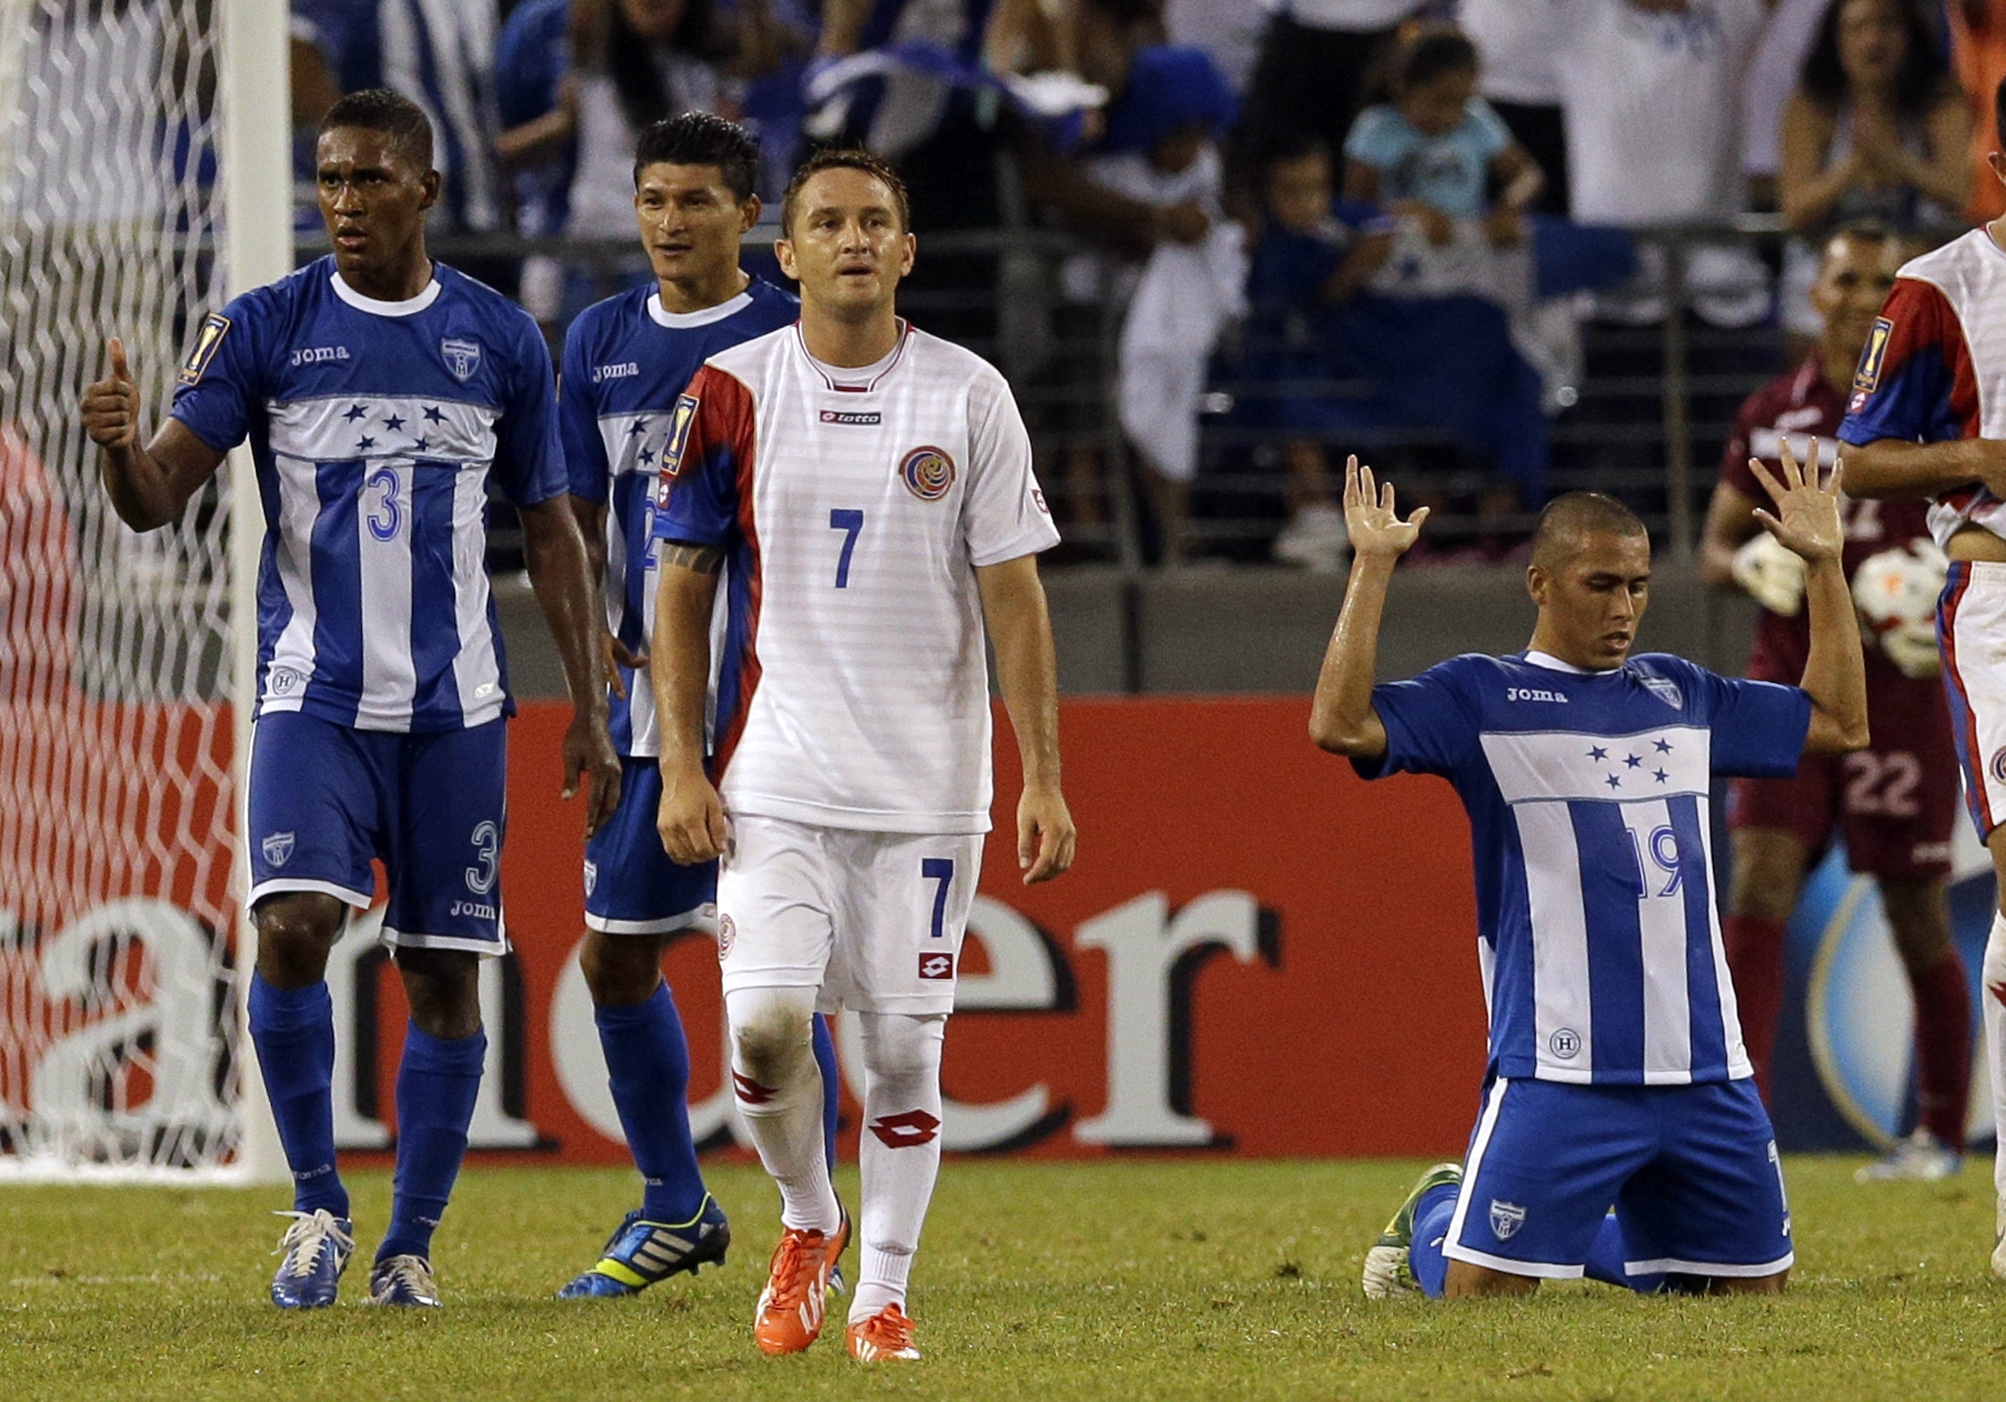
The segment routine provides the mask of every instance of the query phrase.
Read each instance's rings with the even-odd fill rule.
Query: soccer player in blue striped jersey
[[[439,195],[429,122],[412,102],[387,90],[365,90],[333,105],[317,136],[317,185],[334,253],[204,319],[178,381],[171,418],[141,447],[140,396],[117,340],[111,343],[112,377],[87,389],[80,417],[103,452],[103,480],[119,517],[139,531],[174,523],[234,446],[249,439],[267,519],[258,580],[259,685],[248,781],[249,900],[259,939],[249,1001],[249,1027],[296,1190],[272,1297],[281,1308],[329,1306],[355,1241],[347,1194],[336,1171],[331,1096],[335,1029],[324,965],[350,910],[372,904],[374,859],[383,861],[390,891],[383,924],[411,1007],[397,1084],[397,1166],[391,1218],[370,1276],[372,1304],[438,1305],[429,1245],[460,1167],[486,1053],[478,996],[478,960],[507,952],[498,877],[505,820],[505,718],[513,711],[484,560],[487,489],[491,483],[521,512],[529,575],[560,653],[575,712],[563,743],[567,798],[590,771],[589,831],[617,804],[619,775],[596,664],[595,593],[565,487],[549,356],[534,321],[496,292],[428,258],[423,217]]]
[[[797,299],[740,269],[741,238],[758,220],[758,146],[743,128],[711,114],[688,113],[653,124],[636,142],[634,209],[656,281],[588,307],[569,328],[563,354],[559,414],[573,508],[583,527],[595,578],[603,578],[606,595],[605,668],[609,675],[611,733],[624,767],[621,804],[611,821],[590,838],[585,855],[586,933],[581,955],[616,1108],[644,1184],[643,1202],[612,1233],[597,1264],[558,1292],[564,1298],[626,1295],[675,1273],[723,1260],[730,1232],[724,1215],[705,1188],[687,1116],[688,1048],[675,1002],[660,970],[668,942],[686,933],[716,936],[716,862],[679,866],[666,855],[655,825],[661,790],[655,713],[646,657],[656,591],[653,518],[662,454],[680,424],[678,398],[709,356],[797,320]],[[833,1146],[839,1084],[828,1025],[818,1017],[812,1034],[823,1075],[827,1143]]]
[[[1542,1279],[1590,1276],[1639,1289],[1781,1290],[1794,1257],[1780,1160],[1741,1038],[1716,907],[1708,813],[1712,775],[1789,776],[1802,756],[1856,751],[1867,743],[1864,661],[1843,567],[1838,465],[1821,487],[1814,452],[1808,476],[1784,450],[1781,480],[1752,463],[1775,509],[1755,516],[1806,563],[1811,642],[1800,686],[1728,679],[1671,655],[1630,653],[1649,592],[1650,544],[1641,520],[1615,499],[1583,492],[1557,498],[1541,516],[1527,582],[1539,614],[1528,649],[1512,656],[1462,655],[1407,681],[1374,686],[1377,634],[1390,575],[1427,514],[1398,518],[1392,490],[1351,459],[1345,498],[1354,569],[1315,693],[1310,735],[1371,779],[1399,771],[1441,775],[1454,783],[1472,824],[1481,964],[1492,1033],[1480,1117],[1464,1161],[1426,1174],[1368,1256],[1363,1281],[1370,1297],[1417,1288],[1432,1296],[1525,1294]]]

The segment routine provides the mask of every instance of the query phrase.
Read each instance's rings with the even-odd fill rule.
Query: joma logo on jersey
[[[1853,383],[1856,405],[1876,390],[1893,327],[1891,320],[1885,317],[1877,317],[1857,368]]]
[[[291,365],[296,368],[306,365],[350,360],[350,351],[344,346],[326,346],[296,349],[292,352]]]
[[[688,438],[701,401],[687,393],[679,396],[673,412],[671,426],[662,451],[662,460],[666,473],[672,477],[679,475]]]
[[[906,486],[918,499],[935,502],[945,496],[952,487],[956,474],[955,465],[947,453],[935,447],[922,447],[909,452],[900,463],[899,473]]]
[[[597,366],[592,373],[593,383],[600,383],[605,381],[639,376],[640,369],[636,361],[618,364]]]
[[[454,900],[448,913],[456,918],[461,916],[485,920],[493,920],[497,918],[495,905],[461,900]]]
[[[1544,702],[1568,704],[1570,699],[1563,694],[1542,689],[1515,687],[1507,687],[1506,698],[1508,702]]]
[[[195,344],[177,377],[179,384],[193,386],[200,382],[232,324],[230,319],[219,314],[211,313],[205,317],[199,329]]]
[[[478,342],[464,338],[446,338],[440,342],[441,354],[449,370],[459,382],[465,383],[476,373],[482,358],[482,348]]]

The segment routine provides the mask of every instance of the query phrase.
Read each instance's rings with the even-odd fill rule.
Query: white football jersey
[[[1741,169],[1740,102],[1742,76],[1769,13],[1760,0],[1692,0],[1683,10],[1647,10],[1616,0],[1562,0],[1555,64],[1566,114],[1572,214],[1580,222],[1632,224],[1731,215],[1745,206]]]
[[[905,326],[886,360],[858,371],[825,366],[809,356],[797,324],[712,356],[679,401],[665,454],[656,539],[725,547],[726,627],[713,659],[712,773],[728,811],[838,828],[942,835],[987,832],[991,799],[989,689],[976,569],[1048,549],[1059,537],[1033,472],[1028,436],[1003,376],[970,351]]]

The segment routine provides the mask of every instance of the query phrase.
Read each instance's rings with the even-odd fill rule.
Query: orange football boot
[[[918,1361],[922,1356],[913,1343],[914,1322],[894,1302],[868,1318],[848,1325],[845,1333],[851,1358],[863,1363],[886,1361]]]
[[[829,1276],[849,1241],[850,1223],[846,1213],[835,1232],[828,1235],[818,1230],[785,1230],[769,1262],[769,1278],[759,1297],[753,1334],[760,1350],[769,1355],[785,1355],[805,1350],[816,1340],[822,1329]]]

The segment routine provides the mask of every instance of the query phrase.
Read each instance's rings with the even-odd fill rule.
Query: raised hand
[[[1800,467],[1787,441],[1779,445],[1781,479],[1757,459],[1750,459],[1751,470],[1777,510],[1756,509],[1753,514],[1757,522],[1787,548],[1810,564],[1840,559],[1845,542],[1840,510],[1843,461],[1836,461],[1823,486],[1818,481],[1819,444],[1814,438],[1810,447],[1810,472]]]
[[[140,398],[137,384],[129,369],[122,341],[113,337],[108,344],[110,371],[108,378],[92,383],[85,391],[81,401],[81,421],[92,441],[107,449],[129,450],[136,444],[140,411]]]
[[[1371,468],[1361,465],[1354,454],[1346,459],[1344,504],[1347,534],[1355,556],[1379,556],[1392,560],[1405,553],[1414,543],[1429,513],[1429,507],[1418,508],[1405,522],[1395,512],[1395,493],[1391,483],[1377,485]]]

